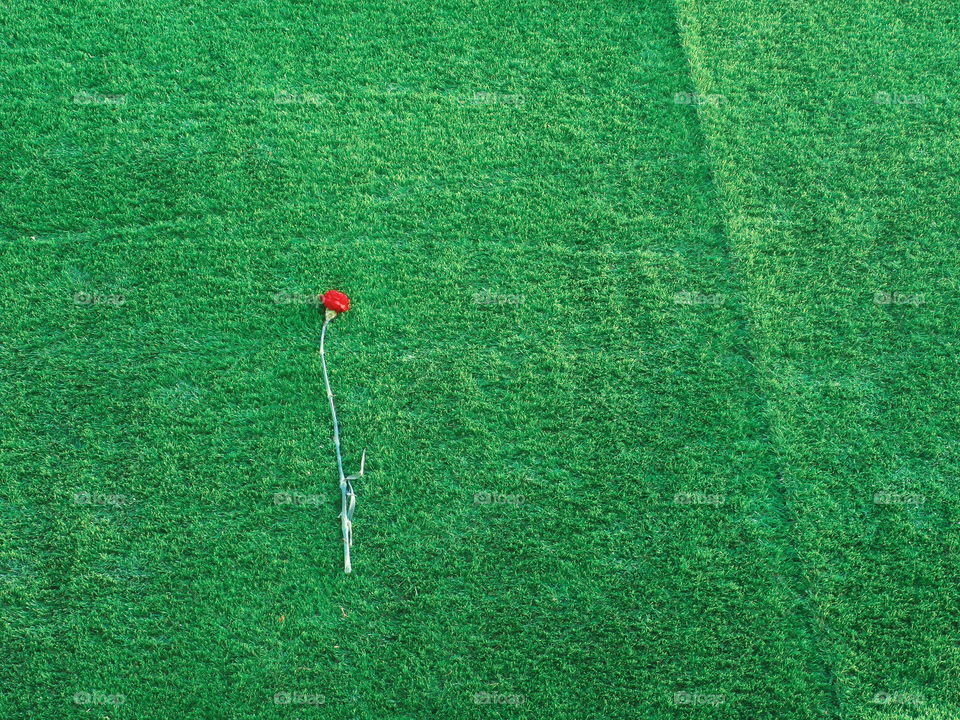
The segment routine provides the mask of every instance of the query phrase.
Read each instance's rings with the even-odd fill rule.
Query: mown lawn
[[[960,712],[957,360],[958,200],[957,30],[947,3],[577,3],[146,2],[28,2],[0,9],[0,127],[0,698],[0,718],[123,718],[956,718]],[[369,453],[354,523],[353,576],[342,575],[336,472],[318,351],[321,316],[314,296],[333,286],[352,295],[353,309],[334,323],[327,345],[349,472]]]

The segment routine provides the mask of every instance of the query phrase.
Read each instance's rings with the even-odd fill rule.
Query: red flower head
[[[336,290],[330,290],[324,294],[322,299],[325,307],[335,312],[346,312],[350,307],[349,297],[345,294]]]

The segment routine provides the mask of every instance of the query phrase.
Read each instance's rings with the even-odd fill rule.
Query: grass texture
[[[960,624],[956,613],[960,584],[960,495],[955,478],[960,477],[958,335],[958,196],[958,101],[946,90],[960,80],[958,66],[943,63],[945,47],[956,53],[958,36],[948,3],[901,4],[869,3],[858,13],[843,3],[788,3],[773,9],[760,2],[741,3],[736,10],[682,0],[681,17],[695,83],[702,94],[724,97],[702,115],[733,254],[744,282],[744,300],[791,516],[794,544],[803,572],[820,654],[834,671],[835,711],[844,717],[952,718],[960,714]]]
[[[3,97],[0,107],[0,393],[0,717],[61,718],[836,718],[955,718],[960,712],[958,629],[957,276],[956,75],[942,49],[958,47],[947,4],[592,2],[583,3],[125,2],[27,2],[0,9]],[[327,345],[349,472],[369,452],[355,520],[354,576],[342,575],[336,473],[318,352],[321,317],[312,297],[333,286],[350,294],[355,307],[333,323]]]

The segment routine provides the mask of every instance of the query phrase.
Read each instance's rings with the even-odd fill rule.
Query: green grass
[[[957,72],[942,51],[958,47],[948,5],[708,3],[598,3],[548,7],[532,3],[151,3],[25,3],[2,9],[0,204],[0,717],[109,718],[955,718],[960,710],[958,631],[957,277]],[[349,471],[369,452],[355,520],[354,576],[342,575],[336,476],[318,349],[321,313],[299,299],[333,287],[350,293],[355,307],[332,326],[328,350]],[[317,704],[277,704],[277,693],[302,693]],[[517,502],[478,503],[484,492],[519,497]],[[277,493],[296,493],[304,504],[276,504]],[[507,702],[478,705],[478,692]]]
[[[744,278],[744,304],[748,316],[792,520],[795,549],[806,579],[820,652],[833,672],[839,707],[845,717],[955,718],[960,710],[960,647],[957,643],[960,534],[957,478],[960,473],[957,349],[960,222],[957,217],[960,114],[953,94],[960,71],[943,63],[943,47],[957,48],[958,35],[944,21],[951,7],[944,3],[892,7],[874,2],[853,13],[846,3],[793,4],[775,13],[760,2],[743,3],[735,13],[684,0],[680,5],[693,75],[701,92],[725,97],[702,115],[734,255]],[[879,692],[891,696],[890,704],[872,702]]]

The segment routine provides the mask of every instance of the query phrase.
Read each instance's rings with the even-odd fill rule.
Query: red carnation
[[[345,294],[336,290],[330,290],[323,295],[323,304],[330,310],[337,312],[345,312],[349,310],[350,306],[349,297]]]

